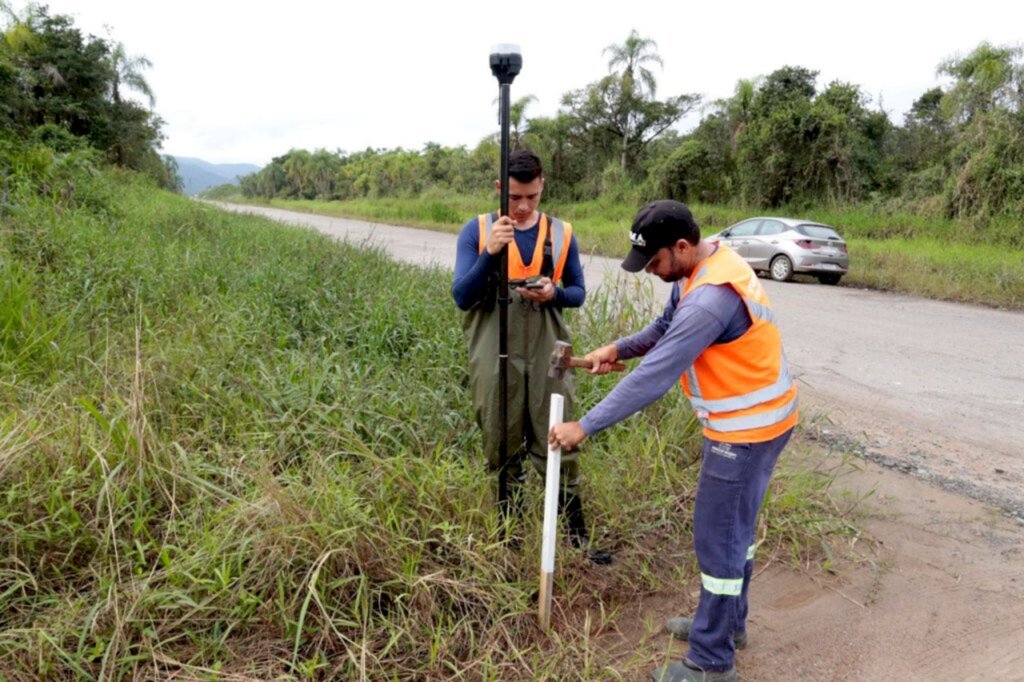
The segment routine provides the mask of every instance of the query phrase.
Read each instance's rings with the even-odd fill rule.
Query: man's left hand
[[[566,451],[571,450],[587,438],[587,434],[581,427],[579,422],[567,422],[557,424],[550,429],[548,436],[548,443],[553,448],[560,448]]]

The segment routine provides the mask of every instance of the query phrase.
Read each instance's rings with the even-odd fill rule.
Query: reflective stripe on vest
[[[702,587],[709,592],[716,595],[733,596],[741,596],[743,579],[726,579],[716,578],[707,574],[701,573],[701,577]]]
[[[757,545],[753,544],[748,547],[746,558],[747,561],[752,561],[755,557],[755,549]]]
[[[771,426],[782,421],[794,413],[797,409],[797,402],[795,399],[790,401],[781,408],[775,410],[742,417],[718,419],[708,417],[700,420],[705,426],[715,431],[728,432],[743,431]]]
[[[702,397],[694,366],[685,371],[691,391],[690,401],[693,408],[698,411],[711,412],[728,412],[745,409],[770,401],[787,393],[794,386],[784,355],[780,359],[781,373],[779,377],[773,384],[746,394],[735,397],[715,400],[707,400]]]
[[[750,316],[752,325],[744,334],[729,343],[709,346],[680,377],[680,382],[709,437],[731,442],[757,442],[771,439],[795,423],[797,410],[796,387],[788,368],[775,315],[761,284],[749,266],[727,246],[721,245],[715,253],[703,262],[696,273],[685,284],[680,300],[701,285],[729,285],[740,295]]]
[[[542,274],[544,245],[547,241],[549,226],[551,234],[553,274],[551,278],[554,283],[561,281],[571,242],[572,225],[541,212],[536,246],[528,267],[525,265],[515,240],[509,243],[509,278],[524,278]],[[478,216],[479,234],[478,252],[482,253],[486,246],[493,224],[497,218],[497,213],[489,213]]]

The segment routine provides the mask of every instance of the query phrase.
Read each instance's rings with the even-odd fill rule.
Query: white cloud
[[[917,96],[937,83],[936,67],[944,58],[969,51],[984,39],[1000,45],[1017,42],[1024,15],[1024,4],[989,0],[919,4],[872,1],[844,4],[804,1],[705,3],[606,0],[493,3],[466,0],[430,3],[387,0],[326,3],[302,0],[274,4],[185,0],[160,4],[139,0],[47,0],[51,13],[70,14],[83,31],[120,40],[131,54],[146,54],[155,64],[147,77],[157,97],[156,111],[166,120],[165,152],[220,162],[265,162],[291,148],[360,150],[369,146],[420,149],[427,141],[471,147],[496,128],[493,102],[498,88],[488,69],[489,48],[496,43],[519,43],[524,57],[524,70],[512,87],[512,98],[532,94],[539,98],[527,115],[550,115],[557,111],[562,94],[590,83],[606,73],[605,45],[622,42],[633,28],[656,41],[666,67],[656,71],[662,95],[696,91],[710,100],[730,95],[737,79],[760,76],[788,63],[820,71],[819,86],[836,79],[857,84],[898,121]]]

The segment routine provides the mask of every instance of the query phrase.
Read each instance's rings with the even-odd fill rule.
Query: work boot
[[[737,682],[738,678],[735,666],[725,671],[713,672],[705,671],[685,657],[682,661],[670,663],[669,665],[655,669],[650,672],[650,679],[654,682]]]
[[[591,547],[587,533],[581,500],[578,495],[570,494],[560,491],[559,496],[559,508],[565,519],[568,536],[573,547],[584,550],[586,556],[589,561],[597,565],[608,565],[612,563],[612,555],[606,551]]]
[[[584,550],[586,558],[592,563],[596,565],[610,565],[613,561],[611,553],[607,551],[591,547],[588,538],[572,535],[570,538],[571,545],[575,548]]]
[[[693,624],[693,619],[686,617],[674,617],[668,619],[665,624],[665,630],[671,634],[678,640],[687,641],[691,629]],[[736,649],[745,649],[748,643],[747,632],[734,632],[734,643]]]

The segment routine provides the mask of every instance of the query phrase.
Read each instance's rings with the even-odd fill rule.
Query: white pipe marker
[[[544,630],[549,630],[551,613],[553,580],[557,534],[558,499],[560,483],[561,448],[552,448],[549,444],[547,459],[541,563],[541,576],[539,610],[539,621]],[[550,401],[549,429],[563,421],[564,401],[562,394],[552,393]]]

